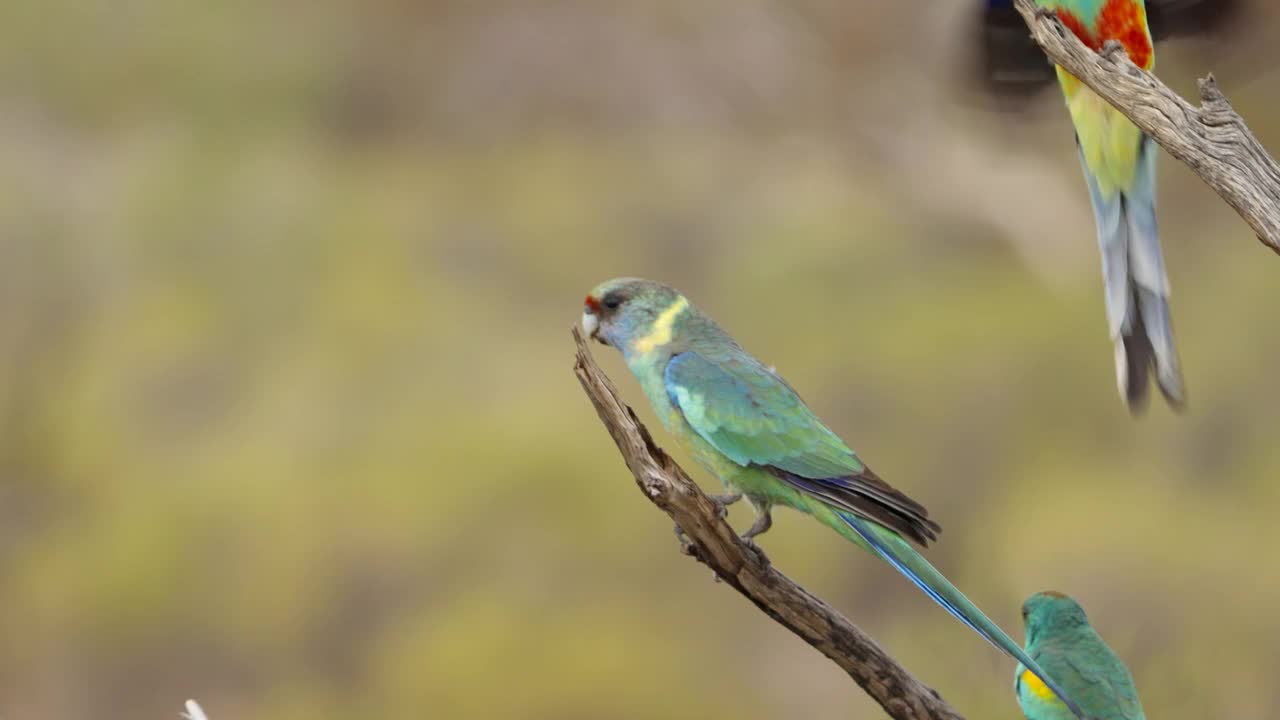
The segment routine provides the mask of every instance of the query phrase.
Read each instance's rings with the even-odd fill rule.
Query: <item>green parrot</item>
[[[1155,201],[1155,143],[1115,108],[1059,66],[1056,71],[1075,129],[1078,149],[1094,212],[1104,280],[1105,304],[1114,350],[1118,387],[1123,398],[1134,413],[1144,408],[1151,374],[1169,404],[1177,410],[1185,404],[1185,392],[1171,325],[1168,282],[1157,232]],[[1155,61],[1144,0],[1036,0],[1038,6],[1055,11],[1060,21],[1095,52],[1112,40],[1120,42],[1134,64],[1151,71]]]
[[[1098,720],[1145,720],[1145,716],[1130,672],[1091,626],[1082,607],[1068,596],[1055,592],[1033,594],[1025,603],[1022,612],[1026,627],[1026,652],[1054,677],[1089,716]],[[1067,720],[1072,713],[1039,678],[1040,672],[1028,670],[1029,666],[1020,663],[1015,676],[1014,689],[1023,713],[1028,720]]]
[[[732,493],[718,500],[725,505],[747,496],[758,517],[742,539],[748,543],[771,527],[771,508],[778,504],[809,514],[855,544],[887,561],[951,614],[1003,652],[1027,666],[1070,707],[1072,703],[1030,657],[941,574],[907,540],[926,546],[941,531],[924,507],[878,477],[810,409],[786,381],[739,346],[728,334],[674,289],[652,281],[624,277],[604,282],[586,295],[582,325],[587,336],[620,350],[663,425],[701,465],[718,478]]]

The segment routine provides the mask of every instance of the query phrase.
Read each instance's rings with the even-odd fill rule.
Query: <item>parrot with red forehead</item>
[[[810,515],[852,543],[886,561],[953,616],[1022,665],[1079,718],[1084,719],[1069,696],[1028,655],[937,570],[910,543],[926,546],[941,531],[923,506],[880,478],[808,407],[792,387],[773,370],[752,356],[677,290],[658,283],[629,277],[603,282],[586,295],[582,323],[586,335],[620,351],[664,426],[700,465],[717,477],[733,494],[716,500],[723,506],[747,496],[758,519],[742,537],[748,543],[771,527],[771,508],[782,505]]]

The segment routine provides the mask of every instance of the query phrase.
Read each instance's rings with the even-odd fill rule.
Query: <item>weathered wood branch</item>
[[[632,409],[620,399],[614,386],[595,362],[577,327],[572,332],[578,349],[574,371],[644,495],[675,521],[689,539],[684,551],[712,569],[718,577],[771,617],[836,663],[896,720],[961,720],[961,716],[934,691],[912,675],[862,631],[828,605],[778,571],[759,554],[744,543],[720,515],[717,507],[670,456],[660,449]]]
[[[1095,54],[1061,23],[1054,14],[1039,10],[1033,0],[1015,0],[1015,5],[1030,29],[1031,35],[1052,61],[1069,72],[1122,112],[1169,153],[1189,167],[1239,213],[1265,245],[1280,254],[1280,165],[1262,146],[1219,89],[1213,75],[1199,81],[1201,107],[1195,107],[1168,88],[1159,79],[1134,65],[1118,43],[1110,43]]]

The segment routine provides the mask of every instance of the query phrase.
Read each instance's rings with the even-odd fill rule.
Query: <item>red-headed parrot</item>
[[[1121,396],[1134,413],[1144,408],[1152,376],[1171,407],[1181,409],[1185,403],[1185,390],[1173,334],[1169,303],[1170,290],[1157,231],[1155,200],[1156,144],[1117,110],[1061,67],[1055,69],[1075,130],[1077,146],[1094,213],[1102,263],[1107,318],[1114,347],[1117,382]],[[1136,65],[1150,71],[1154,64],[1154,48],[1144,0],[1035,0],[1038,6],[1055,11],[1060,21],[1091,49],[1099,50],[1109,41],[1118,41]],[[1182,2],[1183,9],[1175,11],[1173,2],[1151,2],[1152,19],[1166,17],[1169,32],[1176,31],[1179,13],[1201,12],[1206,16],[1230,12],[1233,3]],[[987,0],[986,17],[1006,17],[1026,29],[1009,0]],[[999,76],[993,64],[1004,59],[1018,66],[1024,64],[1006,50],[988,56],[990,78]],[[1010,75],[1008,87],[1034,86],[1034,74],[1016,80]],[[1039,51],[1033,45],[1025,59],[1031,67],[1046,67],[1031,61]]]

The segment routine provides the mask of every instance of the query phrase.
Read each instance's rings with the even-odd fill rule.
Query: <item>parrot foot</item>
[[[770,564],[768,557],[763,550],[755,542],[754,538],[766,532],[771,528],[772,522],[771,514],[770,510],[766,508],[761,511],[753,524],[740,538],[749,548],[757,554],[762,563],[766,564]]]
[[[700,554],[698,548],[683,530],[677,522],[673,528],[676,536],[680,544],[680,550],[682,554],[688,556],[705,563]],[[719,583],[722,581],[718,574],[713,572],[712,577],[714,582]]]
[[[765,509],[760,512],[752,526],[741,536],[741,539],[748,544],[753,544],[753,538],[766,532],[770,529],[772,524],[771,513],[770,509]]]
[[[1100,52],[1103,56],[1113,60],[1119,55],[1123,55],[1127,57],[1127,54],[1122,43],[1115,39],[1109,39],[1104,44]]]
[[[679,543],[682,554],[692,557],[698,558],[696,547],[692,541],[678,523],[672,525],[674,533]]]
[[[771,560],[763,549],[752,540],[744,539],[744,542],[751,552],[755,554],[762,565],[771,565]]]
[[[739,492],[731,493],[717,495],[708,495],[709,499],[717,506],[717,512],[720,519],[723,520],[727,518],[729,506],[742,500],[743,494]]]
[[[673,531],[678,541],[680,541],[682,545],[687,545],[691,542],[684,530],[678,523],[673,523]]]
[[[1069,32],[1061,22],[1056,9],[1054,9],[1038,5],[1035,10],[1035,16],[1036,20],[1041,20],[1048,19],[1057,24],[1054,27],[1060,36],[1066,37],[1066,33]]]
[[[1038,5],[1035,10],[1035,18],[1040,19],[1050,17],[1056,18],[1057,14],[1056,10],[1048,7]]]
[[[730,493],[721,495],[709,495],[708,497],[717,509],[718,517],[722,520],[727,518],[729,506],[741,500],[744,496],[740,493]],[[686,549],[691,547],[691,542],[687,535],[678,523],[673,525],[673,530],[676,537]]]

